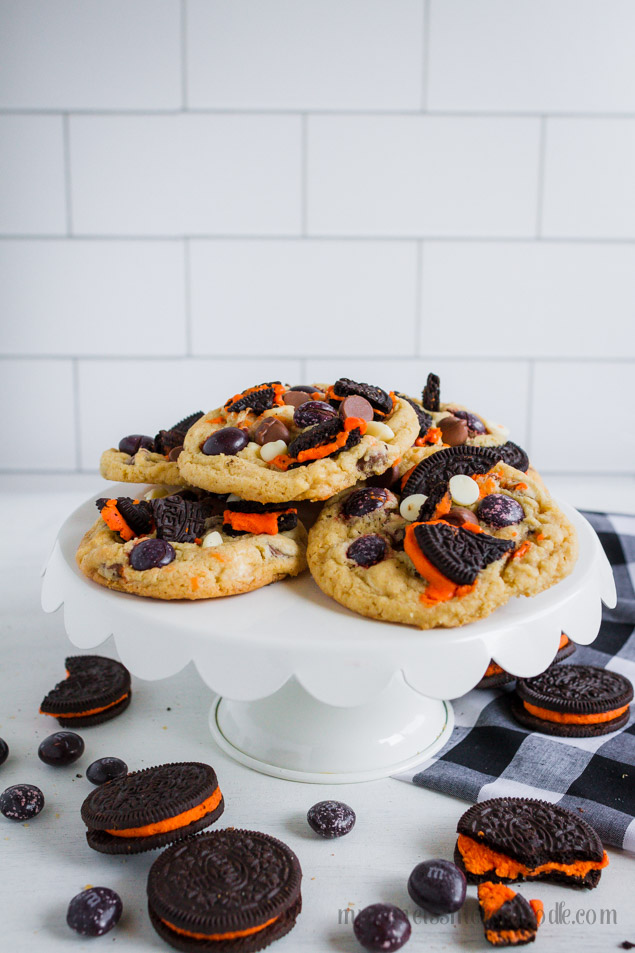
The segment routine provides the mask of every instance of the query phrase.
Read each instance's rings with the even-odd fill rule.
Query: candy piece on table
[[[43,793],[37,786],[26,783],[20,783],[9,787],[0,794],[0,811],[7,819],[18,821],[27,821],[37,816],[43,809],[45,802]]]
[[[441,431],[443,443],[452,446],[457,446],[465,444],[469,434],[467,421],[451,415],[441,419],[438,425]]]
[[[106,782],[122,776],[128,773],[128,767],[124,761],[118,758],[108,756],[96,760],[90,764],[86,770],[86,777],[93,785],[100,785]]]
[[[356,817],[354,810],[348,805],[342,802],[331,800],[326,800],[314,804],[307,813],[307,822],[314,832],[320,836],[327,839],[338,838],[349,833],[355,825]]]
[[[120,897],[114,890],[104,887],[91,887],[76,895],[69,903],[66,919],[68,926],[77,933],[83,936],[92,937],[102,936],[114,928],[120,919],[123,911],[123,905]]]
[[[9,753],[9,747],[7,743],[4,739],[0,738],[0,766],[7,760]]]
[[[469,476],[462,474],[457,474],[450,478],[448,486],[453,502],[461,506],[468,506],[476,502],[479,498],[479,488],[477,483]]]
[[[413,522],[418,519],[421,508],[428,499],[427,495],[423,494],[413,494],[403,498],[400,504],[400,513],[403,518],[411,522]]]
[[[73,731],[58,731],[43,739],[38,748],[38,758],[49,766],[66,766],[75,762],[82,756],[85,748],[83,739]]]
[[[367,950],[373,953],[380,951],[387,953],[401,949],[411,936],[411,927],[406,913],[395,905],[384,903],[376,903],[362,909],[355,918],[353,925],[354,934],[359,943]]]
[[[491,526],[501,528],[521,522],[525,517],[525,511],[521,504],[512,497],[504,494],[489,494],[482,499],[477,510],[479,519]]]
[[[235,455],[245,448],[249,442],[248,436],[244,430],[234,427],[225,427],[211,434],[204,442],[201,448],[203,454],[210,456],[217,455]]]
[[[434,915],[440,915],[452,913],[458,911],[465,901],[466,893],[466,879],[464,873],[453,863],[440,858],[420,863],[413,870],[408,881],[408,892],[411,898],[416,904]]]

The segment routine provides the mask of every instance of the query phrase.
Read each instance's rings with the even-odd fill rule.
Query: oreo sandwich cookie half
[[[541,900],[527,900],[522,896],[503,884],[486,881],[478,885],[478,896],[479,908],[487,941],[496,946],[524,945],[535,940],[538,927],[544,917],[544,909]]]
[[[608,865],[608,858],[594,829],[578,815],[559,805],[528,798],[501,797],[475,804],[460,818],[457,826],[458,838],[454,854],[455,863],[465,874],[468,883],[531,881],[536,880],[592,888],[599,883],[602,869]]]
[[[628,721],[630,713],[629,705],[633,698],[633,686],[627,678],[620,674],[600,667],[573,664],[564,666],[552,666],[540,675],[530,679],[519,679],[516,688],[516,696],[512,703],[512,711],[516,719],[527,727],[547,734],[574,737],[590,737],[607,734],[624,726]]]
[[[215,772],[211,766],[196,762],[184,762],[167,764],[134,772],[113,780],[95,789],[85,800],[81,809],[81,816],[88,829],[86,836],[89,846],[102,853],[113,854],[139,853],[166,845],[200,831],[211,824],[223,813],[224,803]]]
[[[131,697],[131,685],[130,672],[123,664],[113,659],[90,655],[69,657],[65,661],[67,678],[59,683],[46,695],[40,706],[40,713],[57,718],[60,725],[67,727],[87,727],[107,721],[115,717],[128,707]]]
[[[267,834],[251,831],[227,829],[208,832],[171,847],[160,855],[150,869],[147,886],[149,914],[154,930],[175,949],[251,953],[263,949],[292,930],[301,908],[301,868],[297,857],[286,844]]]
[[[492,660],[491,660],[482,679],[475,687],[477,689],[489,689],[501,686],[515,680],[516,676],[512,675]],[[575,652],[575,645],[563,631],[562,631],[558,650],[552,664],[558,663],[568,657]]]

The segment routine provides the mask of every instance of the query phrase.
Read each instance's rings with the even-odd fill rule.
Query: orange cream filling
[[[428,445],[435,445],[442,442],[442,432],[440,428],[436,427],[429,427],[424,436],[416,438],[414,445],[420,447]]]
[[[128,525],[120,513],[117,507],[117,499],[110,499],[102,509],[100,514],[109,529],[119,533],[124,541],[128,541],[136,535]]]
[[[485,933],[486,939],[493,945],[514,945],[520,943],[529,941],[534,935],[532,931],[519,930],[513,931],[499,931],[487,930]]]
[[[561,635],[559,644],[558,649],[559,650],[563,649],[569,642],[568,636],[563,632]]]
[[[485,671],[484,677],[493,676],[491,675],[503,673],[504,669],[499,665],[492,660]]]
[[[213,811],[220,803],[222,796],[220,788],[217,788],[212,795],[195,807],[170,818],[135,828],[116,830],[106,828],[106,832],[114,836],[126,838],[151,836],[160,833],[168,832],[186,826]]]
[[[514,891],[505,885],[491,882],[485,882],[478,885],[478,901],[483,911],[484,919],[489,920],[493,914],[496,913],[505,902],[512,899],[517,895]]]
[[[414,565],[416,570],[428,583],[428,587],[420,596],[420,601],[428,606],[433,606],[451,599],[455,596],[459,598],[474,590],[476,583],[465,586],[459,586],[440,572],[424,555],[417,544],[414,534],[415,527],[423,524],[413,523],[407,527],[404,540],[404,548]]]
[[[524,708],[531,714],[543,720],[551,722],[565,724],[569,723],[574,724],[601,724],[615,719],[628,710],[628,704],[619,708],[601,713],[583,714],[577,714],[558,712],[553,711],[533,705],[523,700]]]
[[[190,931],[177,927],[168,921],[163,919],[161,920],[168,928],[181,935],[199,940],[209,940],[213,941],[232,940],[252,935],[261,931],[275,922],[280,918],[274,917],[264,923],[254,927],[241,930],[223,933],[207,934]]]
[[[261,534],[275,535],[279,533],[278,524],[278,516],[283,514],[298,512],[293,508],[282,511],[277,511],[269,513],[241,513],[225,510],[223,516],[224,522],[230,525],[234,530],[248,532],[256,535]]]
[[[99,713],[109,709],[119,704],[129,696],[127,692],[115,701],[104,706],[80,712],[69,713],[51,712],[45,712],[40,709],[40,713],[43,714],[58,718],[65,718],[84,717]]]
[[[493,871],[498,876],[504,878],[515,878],[520,875],[527,876],[533,876],[550,871],[559,871],[571,876],[583,878],[592,870],[602,869],[608,865],[609,860],[605,851],[601,861],[579,861],[569,864],[563,864],[556,862],[549,862],[534,868],[530,868],[518,861],[502,853],[495,851],[465,835],[460,834],[458,838],[458,847],[467,870],[473,874],[480,875]]]

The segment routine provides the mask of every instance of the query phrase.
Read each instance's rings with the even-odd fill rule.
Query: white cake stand
[[[557,651],[561,630],[577,643],[588,644],[596,637],[601,619],[601,602],[614,607],[616,598],[612,572],[595,532],[579,513],[567,505],[560,504],[579,532],[580,556],[571,576],[533,599],[516,598],[486,619],[458,628],[427,631],[369,620],[348,611],[323,594],[308,573],[242,596],[195,602],[161,602],[107,590],[84,577],[75,565],[75,551],[85,530],[95,520],[94,496],[66,519],[45,569],[41,605],[49,613],[63,605],[65,627],[70,640],[81,649],[94,648],[113,634],[120,657],[134,675],[150,681],[171,676],[193,660],[203,680],[218,694],[210,713],[210,727],[216,743],[238,761],[260,771],[283,779],[331,783],[373,780],[406,770],[441,748],[453,728],[453,708],[446,699],[464,695],[480,680],[491,658],[516,676],[533,676],[546,668]],[[111,496],[129,494],[129,485],[109,486]]]

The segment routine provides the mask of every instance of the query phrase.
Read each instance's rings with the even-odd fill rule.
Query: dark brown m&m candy
[[[44,739],[38,747],[38,757],[46,764],[52,766],[66,766],[73,763],[81,757],[85,747],[83,739],[73,731],[58,731]]]

